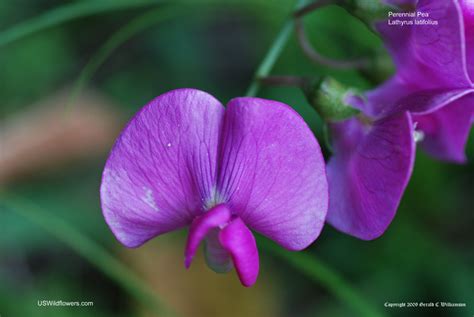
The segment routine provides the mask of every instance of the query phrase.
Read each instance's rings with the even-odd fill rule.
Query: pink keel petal
[[[231,213],[229,209],[224,205],[218,205],[207,212],[201,216],[197,217],[193,222],[190,228],[187,242],[185,250],[185,267],[188,269],[198,248],[200,243],[206,236],[211,230],[225,224],[229,221],[231,217]]]
[[[258,276],[259,268],[259,257],[255,239],[252,233],[240,218],[237,218],[220,231],[219,240],[221,244],[231,255],[240,280],[244,286],[249,287],[255,283]]]

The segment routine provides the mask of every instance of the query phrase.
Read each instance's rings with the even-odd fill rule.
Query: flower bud
[[[358,114],[360,111],[350,106],[347,99],[348,96],[356,95],[355,92],[344,86],[333,78],[325,78],[324,80],[320,81],[316,89],[314,85],[313,88],[307,91],[306,95],[310,104],[326,122],[332,122],[344,120],[354,116]]]

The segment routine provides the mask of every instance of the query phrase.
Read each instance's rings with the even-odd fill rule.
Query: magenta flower
[[[417,129],[423,133],[422,148],[432,155],[440,159],[461,162],[466,160],[464,149],[474,117],[474,86],[472,80],[474,73],[474,5],[472,1],[442,0],[419,0],[416,6],[416,12],[428,13],[428,17],[406,18],[389,18],[393,20],[401,20],[410,21],[414,25],[397,26],[385,21],[378,24],[378,30],[382,35],[386,45],[396,64],[397,72],[394,76],[381,86],[367,94],[368,101],[362,110],[373,116],[379,117],[402,110],[410,110]],[[427,22],[421,26],[420,20],[432,20],[433,24]],[[399,1],[387,1],[397,5]],[[417,1],[404,1],[408,3]]]
[[[370,119],[364,116],[359,116],[340,122],[330,124],[332,134],[333,154],[328,163],[327,170],[330,198],[330,202],[327,220],[331,225],[343,232],[365,240],[370,240],[378,237],[384,233],[394,217],[407,184],[411,175],[414,161],[415,151],[412,122],[408,111],[377,119]]]
[[[259,258],[255,239],[249,228],[261,233],[289,250],[301,250],[313,242],[318,236],[325,220],[328,202],[328,193],[324,162],[317,140],[300,116],[288,106],[278,102],[255,98],[238,98],[231,100],[225,109],[214,97],[201,91],[190,89],[179,89],[161,95],[142,108],[122,132],[112,150],[104,170],[101,188],[101,198],[104,217],[117,239],[127,247],[137,247],[158,235],[189,226],[189,232],[185,253],[185,264],[188,268],[200,243],[204,240],[207,264],[216,272],[228,272],[234,265],[243,286],[250,286],[255,283],[259,269]]]

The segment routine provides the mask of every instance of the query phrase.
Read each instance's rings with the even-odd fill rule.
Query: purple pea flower
[[[189,267],[200,243],[204,241],[207,264],[216,272],[227,272],[234,266],[244,287],[255,284],[259,269],[259,258],[256,242],[250,228],[266,236],[289,250],[302,250],[318,237],[324,223],[328,204],[328,192],[324,161],[317,141],[301,117],[287,105],[278,102],[256,98],[237,98],[230,101],[225,109],[212,95],[193,89],[179,89],[164,94],[151,101],[132,119],[116,141],[104,169],[101,190],[101,200],[104,217],[117,239],[127,247],[137,247],[158,235],[189,226],[189,233],[185,250],[185,266]]]
[[[397,67],[397,73],[384,84],[367,94],[368,101],[361,110],[374,116],[382,116],[402,110],[410,110],[417,128],[424,136],[420,144],[425,151],[437,158],[461,163],[466,161],[464,150],[474,118],[474,85],[472,81],[474,77],[474,2],[466,0],[420,0],[418,1],[406,1],[416,5],[416,11],[429,14],[424,18],[396,18],[400,20],[410,21],[414,25],[397,26],[384,21],[377,26]],[[421,25],[413,23],[422,19],[436,21],[436,24]],[[397,5],[399,1],[392,0],[387,2]]]
[[[392,0],[387,2],[396,5],[416,5],[416,12],[428,13],[431,20],[437,21],[437,25],[414,25],[396,26],[385,21],[377,25],[397,66],[397,73],[383,85],[367,93],[365,100],[349,96],[346,101],[362,111],[362,115],[343,121],[330,124],[334,152],[327,166],[330,200],[328,222],[338,229],[359,238],[368,240],[380,236],[387,228],[394,216],[411,174],[415,157],[414,128],[422,132],[421,146],[429,153],[441,159],[461,162],[465,161],[464,148],[474,116],[474,86],[469,76],[474,76],[474,4],[463,1],[449,0],[445,1],[413,0],[402,1]],[[396,18],[413,22],[414,18]]]

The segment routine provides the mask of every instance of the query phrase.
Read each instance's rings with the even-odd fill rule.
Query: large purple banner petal
[[[224,107],[211,95],[197,90],[189,89],[180,89],[161,95],[149,103],[132,119],[119,137],[114,146],[104,169],[101,190],[102,207],[105,218],[118,240],[128,247],[136,247],[157,235],[188,225],[196,215],[202,212],[203,201],[213,196],[211,192],[216,179],[217,153],[219,132],[224,114]]]
[[[324,161],[318,144],[311,131],[303,120],[293,109],[279,102],[255,98],[237,98],[229,102],[224,122],[218,183],[218,190],[229,202],[231,210],[238,214],[248,226],[274,240],[286,248],[296,250],[305,248],[317,238],[324,223],[328,204],[327,195],[327,184]]]

